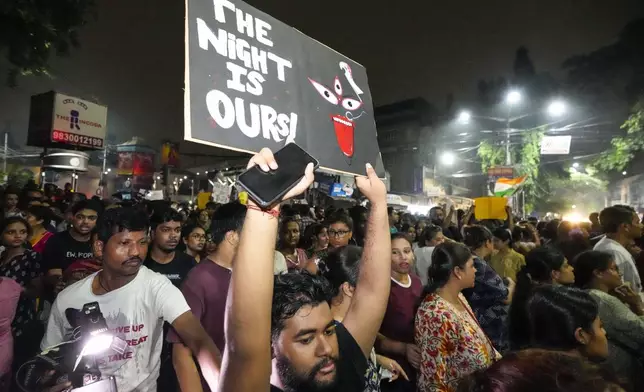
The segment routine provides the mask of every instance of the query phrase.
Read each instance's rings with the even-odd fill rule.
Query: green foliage
[[[610,171],[614,170],[619,171],[623,170],[635,157],[638,152],[644,150],[644,100],[640,100],[635,106],[631,114],[621,127],[626,133],[626,135],[615,137],[611,140],[611,147],[600,155],[593,164],[594,167],[606,171]]]
[[[0,170],[0,182],[4,182],[7,177],[7,181],[5,185],[20,189],[24,187],[30,180],[34,180],[35,177],[32,171],[18,165],[8,165],[6,173]]]
[[[87,15],[95,8],[95,0],[2,0],[0,7],[0,49],[9,64],[7,83],[11,86],[16,86],[18,75],[48,75],[50,57],[52,53],[59,55],[66,55],[70,53],[71,49],[79,47],[78,34],[80,28],[86,24]]]
[[[487,140],[483,140],[479,146],[478,155],[481,159],[481,168],[483,172],[487,172],[487,169],[494,166],[502,164],[505,160],[505,150],[503,146],[494,145],[494,144]]]

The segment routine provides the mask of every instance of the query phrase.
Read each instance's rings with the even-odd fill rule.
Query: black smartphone
[[[277,202],[290,190],[297,184],[304,175],[305,168],[311,162],[317,170],[320,162],[295,143],[289,143],[281,149],[274,153],[274,157],[278,165],[278,169],[267,172],[262,171],[257,165],[247,170],[238,177],[237,182],[247,192],[254,202],[263,208],[268,208]]]

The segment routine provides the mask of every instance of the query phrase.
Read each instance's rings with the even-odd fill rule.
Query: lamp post
[[[506,122],[506,166],[512,166],[512,160],[510,152],[511,130],[510,126],[511,122],[511,111],[513,106],[521,101],[522,98],[521,93],[515,90],[512,90],[506,94],[506,102],[508,106],[508,112]]]

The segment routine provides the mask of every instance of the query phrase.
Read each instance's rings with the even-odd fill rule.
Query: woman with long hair
[[[464,289],[463,294],[468,301],[482,328],[494,344],[496,349],[503,353],[508,347],[508,341],[506,327],[506,323],[508,312],[508,306],[511,302],[514,290],[514,282],[506,277],[507,285],[498,273],[486,262],[486,258],[492,255],[494,248],[492,243],[493,235],[486,227],[476,225],[463,228],[465,245],[468,246],[474,257],[474,265],[476,269],[476,284],[471,288]]]
[[[509,229],[501,228],[496,228],[493,233],[494,236],[493,243],[496,252],[490,256],[490,266],[503,278],[509,278],[516,282],[516,275],[521,268],[525,265],[525,257],[513,249],[514,245],[513,236]]]
[[[606,331],[609,345],[609,356],[608,361],[617,374],[630,382],[631,389],[635,391],[644,390],[644,369],[641,362],[644,351],[644,308],[641,297],[631,289],[629,285],[624,285],[612,254],[599,251],[588,251],[578,255],[574,262],[575,266],[575,284],[579,287],[588,291],[591,296],[596,300],[599,306],[599,315]]]
[[[468,248],[459,243],[447,242],[435,247],[428,273],[428,282],[422,294],[422,300],[415,318],[415,341],[420,350],[421,356],[417,388],[419,392],[454,391],[462,378],[478,370],[487,368],[500,356],[480,326],[462,291],[475,285],[476,270],[473,256]]]
[[[315,223],[308,226],[305,230],[300,242],[300,248],[305,249],[309,258],[311,258],[327,251],[329,240],[327,229],[323,224]]]
[[[412,273],[413,257],[412,244],[404,233],[394,233],[391,237],[392,250],[391,257],[391,286],[388,304],[380,329],[378,344],[379,351],[389,356],[401,365],[409,377],[409,381],[401,379],[391,383],[387,383],[382,389],[386,391],[414,391],[416,372],[420,363],[420,353],[418,348],[414,343],[414,329],[413,329],[415,310],[422,292],[422,284],[419,278]]]
[[[331,311],[335,320],[341,323],[349,309],[356,286],[358,282],[359,270],[362,253],[362,248],[350,245],[332,251],[328,254],[326,264],[327,268],[323,275],[329,282],[333,292],[333,299],[331,303]],[[408,379],[406,373],[398,363],[391,359],[380,355],[376,355],[375,349],[372,349],[367,370],[365,377],[365,392],[371,392],[380,391],[381,369],[385,369],[392,374],[390,381],[394,381],[399,377]]]
[[[534,289],[525,304],[527,317],[528,347],[570,352],[587,358],[594,361],[604,361],[608,356],[608,345],[605,332],[599,314],[598,303],[586,292],[577,288],[553,285],[542,285]]]
[[[607,392],[623,392],[621,382],[611,373],[577,355],[565,352],[539,349],[531,349],[510,353],[487,369],[479,371],[469,376],[459,385],[458,392]]]
[[[434,225],[429,225],[423,229],[418,238],[418,247],[414,251],[415,259],[414,268],[416,275],[420,278],[423,285],[427,285],[427,270],[430,266],[432,253],[436,246],[444,242],[445,240],[441,227]]]
[[[1,233],[2,250],[0,254],[0,276],[15,280],[23,289],[18,305],[12,327],[14,338],[14,364],[21,364],[38,351],[39,343],[43,332],[35,317],[36,306],[35,300],[42,292],[42,284],[43,268],[40,254],[28,248],[27,241],[31,233],[30,224],[19,215],[5,219],[0,229]]]
[[[298,247],[300,239],[300,226],[298,221],[292,217],[288,217],[283,220],[280,227],[279,236],[279,245],[277,250],[283,254],[286,260],[287,266],[289,271],[300,271],[306,267],[308,260],[305,250]]]
[[[518,272],[516,287],[512,303],[510,307],[508,321],[509,329],[510,349],[515,350],[525,348],[528,343],[529,332],[527,328],[527,317],[525,304],[534,287],[546,284],[569,285],[575,282],[574,268],[568,262],[564,255],[557,249],[551,246],[544,246],[531,251],[526,257],[526,265]]]
[[[33,250],[41,254],[43,253],[46,244],[49,238],[53,236],[53,233],[49,231],[44,226],[48,225],[51,220],[52,211],[49,208],[41,206],[30,206],[26,212],[26,219],[30,226],[32,233],[29,240]]]
[[[199,225],[195,223],[191,223],[184,226],[182,229],[181,237],[182,239],[178,247],[179,250],[183,250],[186,254],[194,258],[196,262],[200,262],[201,257],[206,243],[206,231]]]

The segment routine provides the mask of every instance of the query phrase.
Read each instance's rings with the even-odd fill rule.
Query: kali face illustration
[[[354,82],[349,65],[341,61],[340,67],[344,72],[345,77],[356,95],[354,96],[345,96],[343,87],[338,76],[335,77],[332,89],[310,78],[309,80],[318,93],[328,102],[345,110],[344,115],[340,113],[330,115],[333,124],[338,145],[341,150],[346,157],[352,158],[354,153],[354,140],[355,120],[365,113],[363,112],[358,115],[354,115],[355,111],[362,108],[363,104],[362,100],[359,95],[364,93]]]

